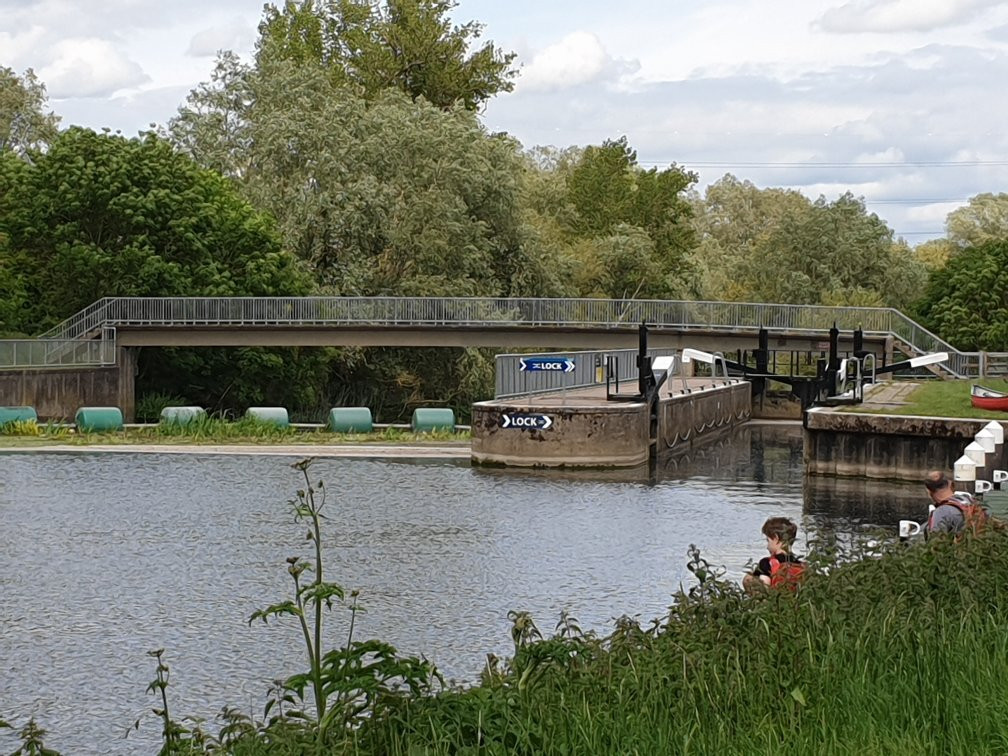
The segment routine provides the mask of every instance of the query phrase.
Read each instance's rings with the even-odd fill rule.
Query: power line
[[[789,168],[821,167],[842,168],[898,168],[923,167],[1008,167],[1008,160],[943,161],[866,162],[836,161],[738,161],[734,162],[714,161],[693,161],[684,159],[672,161],[638,161],[640,165],[657,166],[675,164],[682,167],[760,167],[772,168],[776,167]]]

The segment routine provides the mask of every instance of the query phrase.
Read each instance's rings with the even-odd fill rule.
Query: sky
[[[674,163],[697,173],[699,190],[728,173],[762,187],[787,187],[830,200],[849,190],[911,245],[943,235],[946,215],[978,193],[1003,191],[1008,180],[1008,97],[1008,3],[992,0],[650,0],[551,2],[547,0],[459,0],[454,19],[483,23],[483,39],[516,53],[520,72],[513,92],[491,99],[481,116],[488,129],[510,133],[526,147],[589,145],[626,135],[642,166],[664,168]],[[21,73],[31,67],[47,86],[51,108],[68,124],[108,128],[130,135],[171,118],[192,88],[209,78],[217,51],[228,48],[250,61],[263,6],[259,0],[101,0],[0,0],[0,64]]]

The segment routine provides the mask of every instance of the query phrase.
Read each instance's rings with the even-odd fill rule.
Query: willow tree
[[[23,157],[31,151],[44,148],[57,134],[60,117],[49,110],[45,86],[37,77],[32,69],[28,69],[23,76],[18,76],[14,70],[0,66],[0,153],[11,152]]]
[[[702,296],[714,299],[811,304],[907,307],[914,301],[926,279],[926,267],[877,215],[867,212],[863,201],[847,193],[831,202],[822,197],[813,202],[793,190],[761,189],[728,175],[707,189],[704,200],[696,199],[699,246],[694,258],[702,271]]]

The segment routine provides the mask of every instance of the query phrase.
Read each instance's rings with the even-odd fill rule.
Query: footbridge
[[[973,377],[1008,370],[1008,354],[960,352],[894,308],[841,307],[701,301],[514,298],[349,297],[112,297],[100,300],[36,338],[0,341],[0,369],[113,366],[138,347],[341,346],[378,347],[467,347],[587,349],[632,348],[637,342],[639,324],[648,323],[651,345],[656,348],[694,348],[726,352],[755,348],[757,332],[766,328],[775,350],[820,351],[832,325],[841,329],[841,349],[850,349],[853,329],[862,329],[865,348],[890,356],[893,348],[909,356],[939,351],[950,354],[942,369],[952,377]]]

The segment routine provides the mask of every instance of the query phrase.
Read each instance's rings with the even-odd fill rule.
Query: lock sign
[[[542,414],[510,413],[505,413],[501,415],[501,422],[500,424],[502,428],[510,428],[544,430],[549,429],[554,422],[550,416]]]

